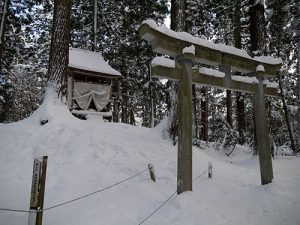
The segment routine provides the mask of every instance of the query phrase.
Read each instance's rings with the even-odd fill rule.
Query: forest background
[[[147,44],[139,38],[138,29],[144,19],[154,19],[158,24],[163,25],[167,17],[171,17],[171,29],[187,31],[193,35],[217,43],[221,43],[244,49],[251,55],[270,55],[283,58],[283,66],[279,75],[269,81],[281,82],[283,93],[280,98],[266,98],[267,111],[270,127],[270,134],[273,147],[282,146],[293,147],[295,151],[299,150],[300,143],[299,82],[300,16],[299,3],[295,0],[244,1],[236,0],[206,0],[202,1],[192,0],[181,1],[182,5],[176,6],[176,1],[156,0],[143,0],[135,1],[121,0],[117,1],[109,0],[89,0],[72,0],[70,47],[100,51],[108,63],[123,75],[113,86],[112,106],[114,122],[121,122],[139,126],[150,127],[157,124],[166,116],[173,117],[172,103],[176,95],[176,88],[172,82],[161,81],[150,76],[150,62],[155,55]],[[1,0],[0,6],[0,123],[9,123],[18,121],[31,115],[42,103],[48,78],[47,74],[50,50],[54,2],[49,0]],[[194,144],[198,145],[201,141],[213,141],[219,145],[239,143],[254,146],[255,133],[252,95],[239,93],[194,85],[193,90],[193,108]],[[176,144],[176,133],[172,129],[172,119],[170,119],[168,134]],[[252,21],[254,10],[262,12],[262,20]],[[258,46],[254,46],[255,33],[260,37]],[[184,17],[175,16],[183,10]],[[183,18],[185,22],[183,27],[179,20]],[[95,20],[97,29],[94,33]]]

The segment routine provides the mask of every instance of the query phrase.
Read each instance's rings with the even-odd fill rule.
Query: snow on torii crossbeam
[[[175,32],[163,26],[159,27],[152,19],[144,21],[139,30],[141,37],[152,45],[152,50],[155,52],[175,57],[182,54],[182,49],[194,45],[195,47],[195,61],[208,65],[214,66],[225,65],[230,65],[232,70],[245,73],[251,73],[256,72],[257,65],[261,65],[264,67],[266,76],[275,76],[280,69],[282,64],[281,58],[275,58],[268,56],[252,57],[248,55],[246,51],[222,44],[215,44],[207,40],[192,36],[192,35],[185,32]]]
[[[231,76],[231,74],[226,74],[217,70],[201,67],[203,68],[192,68],[192,83],[199,84],[206,86],[215,87],[223,89],[226,89],[248,93],[254,93],[257,88],[258,81],[256,77]],[[175,66],[175,61],[167,58],[161,57],[156,57],[152,60],[151,67],[151,71],[152,77],[175,80],[177,81],[181,79],[182,74],[181,69]],[[272,97],[279,97],[278,88],[278,83],[266,80],[263,82],[264,86],[264,95]]]
[[[266,113],[264,98],[265,94],[271,96],[277,96],[277,90],[264,82],[263,78],[267,76],[275,76],[281,67],[281,59],[275,59],[271,57],[261,57],[251,58],[245,51],[224,45],[214,44],[206,40],[194,37],[187,33],[183,32],[174,32],[165,27],[158,27],[153,20],[148,20],[143,22],[140,28],[140,33],[141,37],[150,43],[154,52],[175,57],[177,63],[160,58],[155,58],[152,64],[152,74],[165,78],[178,80],[178,160],[177,183],[177,194],[192,190],[192,83],[200,83],[206,86],[210,86],[235,90],[245,92],[254,93],[254,106],[258,148],[260,165],[261,179],[262,184],[272,183],[273,174],[270,144],[268,133]],[[211,74],[212,70],[204,69],[196,70],[191,67],[194,60],[203,64],[218,66],[223,74],[219,71],[215,71]],[[231,70],[252,74],[250,83],[245,82],[245,78],[241,79],[236,79],[237,77],[231,76]],[[211,75],[222,74],[218,77]]]

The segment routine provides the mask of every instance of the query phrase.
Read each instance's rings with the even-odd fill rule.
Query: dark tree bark
[[[250,0],[250,31],[251,41],[250,39],[251,44],[251,48],[252,54],[258,55],[262,55],[265,49],[265,27],[264,6],[262,2],[262,1]]]
[[[56,91],[59,95],[65,95],[66,91],[65,92],[65,87],[64,80],[67,75],[68,70],[69,56],[70,27],[71,23],[71,10],[72,0],[54,0],[54,9],[52,31],[52,35],[50,51],[50,56],[48,73],[49,83],[55,87]]]
[[[93,18],[94,16],[93,20],[94,18],[93,23],[93,51],[96,51],[97,47],[97,33],[98,27],[97,29],[98,25],[98,0],[94,0],[94,13]]]
[[[232,116],[232,103],[231,90],[226,90],[226,107],[227,113],[226,118],[228,125],[229,123],[229,125],[231,129],[233,125]]]
[[[231,90],[226,90],[226,119],[227,123],[230,125],[231,129],[233,124],[232,119],[232,99]],[[229,45],[229,40],[227,32],[227,20],[229,19],[227,15],[226,13],[224,17],[224,21],[221,23],[224,30],[224,41],[225,45]]]
[[[127,89],[127,87],[123,87],[122,90],[122,108],[121,106],[122,110],[122,123],[129,123],[129,111],[128,109],[129,103]]]
[[[236,109],[237,123],[239,135],[239,144],[243,145],[246,142],[245,137],[245,108],[244,99],[245,95],[240,92],[237,92],[236,95],[236,105],[237,105]]]
[[[298,152],[300,152],[300,39],[298,42],[298,69],[297,67],[298,73],[298,95],[297,93],[298,97],[298,143],[297,141],[298,147]],[[299,31],[300,29],[300,22],[299,24]],[[298,1],[298,5],[300,6],[300,4]]]
[[[0,72],[2,68],[2,60],[4,48],[4,37],[6,25],[8,10],[10,4],[10,0],[4,0],[0,6],[0,40]]]
[[[239,144],[243,145],[245,142],[245,112],[244,95],[240,92],[236,92],[236,108],[237,126],[239,134]],[[234,23],[234,37],[235,47],[241,49],[241,9],[240,11],[241,6],[241,2],[240,0],[236,0],[235,3]]]
[[[192,86],[192,90],[193,106],[193,119],[194,125],[193,138],[198,138],[198,128],[197,111],[197,105],[198,103],[196,95],[196,87],[194,83]]]
[[[171,0],[171,27],[170,25],[171,30],[178,31],[186,31],[186,0]]]
[[[200,139],[204,141],[208,141],[208,101],[207,90],[204,86],[201,90],[201,126],[200,124],[201,128]]]
[[[251,46],[250,48],[252,57],[253,56],[258,55],[262,55],[263,52],[265,48],[265,23],[264,10],[264,6],[262,2],[254,0],[250,0],[249,2],[250,6],[250,40]],[[255,114],[253,111],[254,131],[254,154],[257,154],[257,138],[256,129]]]
[[[171,0],[171,24],[170,28],[175,31],[186,31],[186,0]],[[169,128],[170,133],[170,137],[172,137],[174,146],[176,143],[176,138],[178,134],[178,111],[177,113],[178,103],[177,96],[176,94],[173,96],[171,96],[171,100],[170,119],[171,123],[170,124],[170,130]],[[177,93],[177,83],[173,82],[171,82],[171,88],[173,93]]]
[[[294,139],[289,117],[287,105],[284,93],[283,91],[282,80],[280,72],[278,72],[278,76],[280,92],[283,105],[283,107],[285,115],[286,124],[288,129],[289,137],[290,137],[291,147],[294,153],[296,153],[296,149]]]

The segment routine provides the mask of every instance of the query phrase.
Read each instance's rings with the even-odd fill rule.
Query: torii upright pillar
[[[270,142],[268,128],[267,118],[265,104],[264,94],[263,77],[257,74],[258,83],[256,92],[254,94],[254,106],[255,116],[256,134],[258,150],[261,178],[261,185],[267,184],[272,182],[273,176],[272,162],[271,155]]]
[[[181,73],[181,78],[178,83],[178,145],[177,184],[177,194],[187,191],[192,191],[192,62],[195,56],[189,53],[186,53],[178,57],[176,66],[180,69]]]

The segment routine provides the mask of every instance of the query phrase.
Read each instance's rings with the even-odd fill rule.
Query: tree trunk
[[[246,142],[245,137],[245,108],[244,99],[245,95],[243,93],[239,92],[237,92],[236,95],[236,106],[237,104],[236,112],[238,128],[239,136],[239,144],[243,145]]]
[[[246,141],[245,136],[245,110],[244,95],[240,92],[236,92],[236,110],[237,126],[239,134],[239,144],[243,145]],[[235,47],[240,49],[242,48],[241,35],[241,0],[237,0],[235,1],[234,20],[234,45]]]
[[[96,51],[97,47],[97,28],[98,22],[97,24],[98,20],[98,0],[94,0],[94,15],[93,15],[94,17],[93,26],[94,24],[93,29],[93,51]]]
[[[201,89],[201,128],[200,139],[204,141],[208,141],[208,99],[206,86]]]
[[[197,103],[196,89],[196,85],[194,83],[192,86],[192,90],[193,106],[193,122],[194,120],[193,129],[193,138],[199,139],[198,138],[198,130],[197,113],[197,105],[198,101]]]
[[[226,120],[227,122],[230,126],[232,129],[232,101],[231,90],[226,90]],[[227,22],[226,20],[229,19],[227,15],[228,14],[225,14],[224,19],[224,21],[220,21],[222,22],[222,26],[224,30],[224,39],[225,45],[229,45],[229,41],[227,33]]]
[[[262,55],[265,49],[265,27],[264,6],[262,2],[262,1],[250,0],[250,31],[251,41],[250,39],[251,44],[251,48],[252,54],[257,55]]]
[[[230,126],[231,129],[233,125],[232,116],[232,103],[231,90],[226,90],[226,102],[227,114],[226,116],[227,122]]]
[[[128,101],[128,97],[127,88],[123,88],[122,97],[122,123],[124,123],[128,124],[129,122],[129,116],[128,105],[129,107]]]
[[[253,56],[258,55],[256,56],[262,55],[263,52],[265,47],[265,25],[264,10],[264,6],[262,2],[254,0],[250,0],[249,5],[250,3],[250,31],[251,55]],[[253,111],[254,129],[254,154],[257,154],[257,138],[256,129],[255,114]]]
[[[186,31],[186,0],[171,0],[171,24],[170,28],[175,31]],[[176,138],[178,134],[178,112],[177,110],[178,106],[177,101],[178,103],[177,94],[177,83],[176,83],[172,81],[171,86],[171,93],[172,91],[171,98],[170,121],[170,136],[172,137],[174,146],[176,143]]]
[[[57,93],[64,95],[66,94],[64,80],[67,75],[68,70],[69,56],[70,27],[71,23],[71,10],[72,0],[54,0],[54,9],[52,31],[52,35],[50,51],[50,56],[48,73],[49,79],[50,84],[55,87]]]
[[[186,31],[186,0],[171,0],[171,27],[170,25],[171,30],[178,31]]]
[[[298,42],[298,152],[300,152],[300,39]],[[298,5],[300,5],[299,2]],[[300,27],[300,24],[299,25]]]
[[[0,6],[1,13],[0,14],[0,72],[2,68],[2,59],[4,48],[4,37],[6,24],[9,5],[10,5],[10,0],[4,0]]]
[[[291,143],[291,147],[294,153],[296,153],[296,149],[295,147],[293,134],[290,122],[290,120],[289,116],[286,102],[284,92],[283,93],[282,81],[280,72],[278,72],[278,76],[280,92],[283,105],[284,112],[286,121],[286,123],[288,130],[289,135]]]

